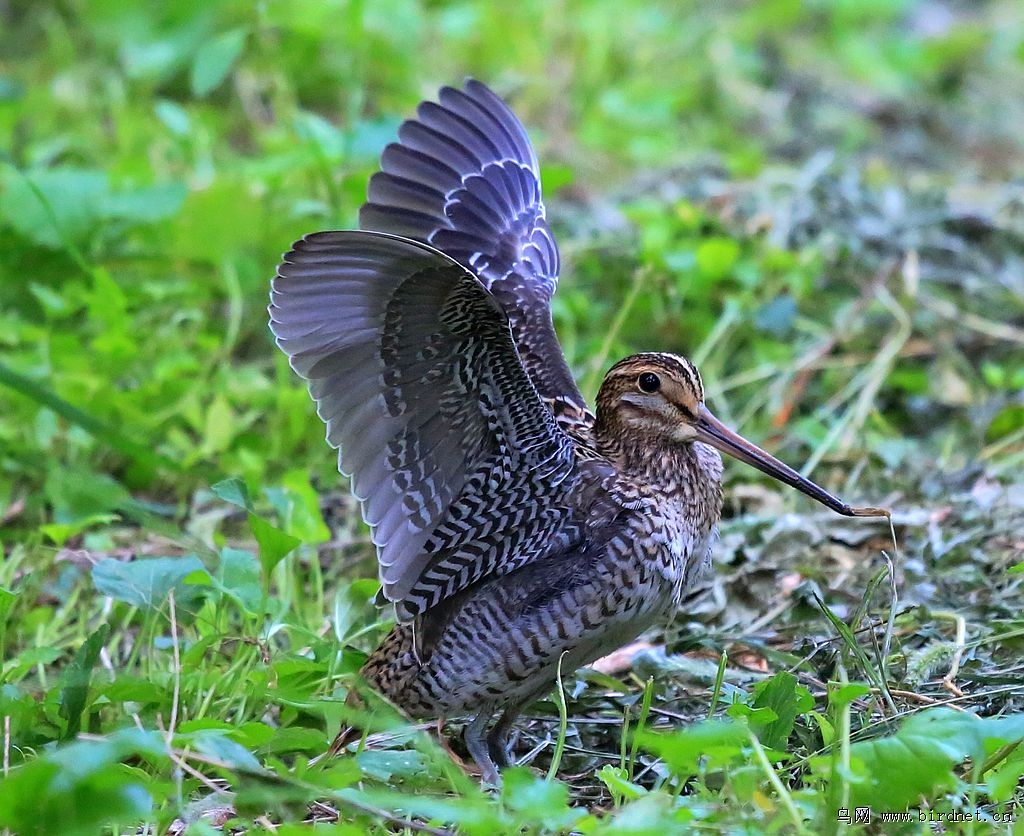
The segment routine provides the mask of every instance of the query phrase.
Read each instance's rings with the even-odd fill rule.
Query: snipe
[[[399,622],[367,662],[363,675],[396,704],[414,716],[476,715],[466,730],[466,745],[488,781],[499,780],[494,763],[508,764],[507,734],[520,709],[553,688],[557,664],[569,672],[634,638],[677,606],[688,586],[707,567],[722,504],[720,451],[738,458],[844,515],[883,515],[882,510],[852,508],[720,423],[706,407],[700,375],[688,359],[665,353],[636,354],[612,366],[599,391],[595,415],[589,411],[559,348],[549,309],[559,270],[559,253],[545,218],[537,159],[524,128],[505,104],[483,84],[469,80],[462,89],[446,88],[399,129],[399,142],[387,146],[360,213],[360,230],[308,234],[285,257],[272,284],[271,329],[312,396],[378,548],[383,597],[394,604]],[[501,710],[501,716],[488,735],[489,720]]]

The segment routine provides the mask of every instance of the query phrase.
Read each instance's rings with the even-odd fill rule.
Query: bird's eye
[[[637,382],[640,390],[648,394],[657,392],[660,389],[661,383],[659,376],[653,373],[648,372],[640,374]]]

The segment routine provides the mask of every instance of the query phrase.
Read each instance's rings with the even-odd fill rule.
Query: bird
[[[550,305],[560,272],[558,246],[546,219],[539,164],[526,130],[507,104],[481,81],[469,79],[460,87],[442,87],[436,101],[423,101],[384,151],[359,213],[359,229],[309,233],[290,248],[272,280],[269,328],[308,389],[371,532],[378,557],[382,604],[393,604],[396,622],[361,671],[371,685],[411,717],[470,717],[463,739],[485,783],[496,785],[512,757],[508,737],[521,710],[553,689],[558,671],[572,671],[627,643],[672,613],[709,566],[723,501],[721,452],[748,464],[845,516],[886,516],[884,509],[852,507],[721,423],[708,408],[699,370],[681,355],[652,351],[629,356],[610,367],[590,410],[555,337]]]

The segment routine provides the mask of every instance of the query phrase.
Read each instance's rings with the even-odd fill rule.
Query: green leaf
[[[37,170],[23,173],[6,164],[0,169],[0,218],[32,243],[52,249],[63,249],[68,243],[79,243],[85,240],[97,229],[104,215],[103,207],[109,195],[108,175],[101,171],[68,167]]]
[[[221,499],[251,512],[252,506],[247,486],[243,480],[234,477],[219,482],[211,486],[211,491]]]
[[[61,678],[60,703],[59,714],[66,722],[62,739],[67,740],[74,738],[79,732],[81,725],[81,715],[85,709],[87,696],[93,670],[98,660],[100,652],[109,638],[110,630],[109,624],[104,623],[80,646],[73,660],[64,671]]]
[[[597,772],[597,776],[613,795],[621,799],[634,800],[648,793],[645,788],[628,780],[628,772],[624,769],[607,764]]]
[[[58,546],[63,546],[68,540],[81,534],[91,528],[107,525],[118,520],[118,514],[96,514],[84,517],[73,522],[64,524],[58,523],[44,524],[39,527],[40,532]]]
[[[261,611],[264,599],[264,594],[260,584],[260,565],[255,556],[249,551],[225,547],[221,550],[219,566],[213,580],[214,586],[237,603],[241,609],[250,614],[255,614]]]
[[[856,700],[866,696],[871,692],[870,686],[862,683],[849,683],[838,686],[829,691],[829,704],[834,707],[839,707],[853,703]]]
[[[312,544],[327,542],[332,534],[324,522],[320,507],[321,497],[310,483],[308,471],[304,470],[291,470],[281,479],[284,490],[266,489],[265,493],[284,523],[285,529],[305,543]]]
[[[466,790],[456,797],[450,797],[404,792],[394,789],[374,789],[358,790],[353,786],[338,791],[337,795],[342,799],[350,799],[364,805],[368,804],[379,809],[401,809],[403,813],[458,826],[458,833],[464,831],[472,836],[482,836],[519,832],[518,828],[510,828],[508,818],[500,814],[499,810],[482,792]],[[385,754],[364,752],[358,758],[371,754]]]
[[[28,647],[11,659],[5,660],[0,669],[0,679],[7,681],[17,681],[26,673],[37,666],[50,664],[62,655],[60,649],[52,646]]]
[[[111,447],[136,460],[139,464],[152,469],[164,468],[176,473],[182,469],[181,464],[154,452],[143,444],[128,438],[115,428],[103,422],[57,395],[53,390],[24,375],[20,374],[0,362],[0,383],[50,409]]]
[[[716,768],[742,757],[744,748],[748,743],[748,731],[743,724],[716,720],[706,720],[682,730],[670,733],[643,731],[638,735],[641,746],[661,757],[677,777],[686,778],[696,773],[701,762],[705,761],[708,768]]]
[[[814,708],[814,698],[806,688],[799,686],[797,678],[789,672],[781,671],[770,678],[757,684],[753,689],[751,705],[756,709],[767,708],[774,712],[775,718],[764,724],[752,719],[749,724],[765,747],[782,751],[786,749],[789,736],[793,729],[796,717],[809,711]]]
[[[107,221],[118,220],[139,224],[154,223],[174,215],[180,210],[188,189],[181,183],[164,183],[123,190],[112,190],[107,175],[104,171],[66,167],[19,172],[9,165],[0,168],[0,217],[27,239],[38,245],[54,249],[59,249],[83,243]]]
[[[575,179],[575,170],[571,165],[546,163],[543,167],[541,173],[543,191],[545,195],[550,195],[567,186],[571,185]]]
[[[181,183],[160,183],[133,189],[115,192],[107,197],[103,205],[105,216],[112,219],[118,219],[135,224],[154,224],[175,216],[181,209],[187,194],[187,187]]]
[[[375,611],[371,603],[380,588],[380,583],[376,580],[363,578],[355,580],[340,587],[335,594],[332,619],[335,636],[340,644],[345,644],[356,628],[364,625],[368,618],[374,617]]]
[[[268,580],[274,567],[289,553],[301,544],[300,540],[277,528],[251,512],[248,516],[251,529],[259,547],[259,559],[264,572],[264,578]]]
[[[969,757],[980,763],[987,750],[1024,739],[1024,714],[995,718],[982,718],[966,712],[936,708],[920,712],[908,718],[895,733],[885,737],[853,743],[850,750],[854,771],[860,780],[851,783],[851,806],[870,806],[876,810],[904,810],[917,803],[921,796],[929,797],[955,788],[959,780],[955,767]]]
[[[118,822],[138,821],[150,817],[152,800],[137,771],[127,769],[122,763],[128,758],[145,757],[151,760],[166,759],[163,741],[158,733],[126,728],[102,740],[78,741],[49,752],[12,770],[7,777],[0,779],[0,826],[18,834],[60,834],[64,836],[89,836],[106,830],[105,826]]]
[[[158,705],[167,701],[169,696],[165,687],[149,680],[131,676],[123,672],[119,672],[116,679],[102,688],[102,693],[105,699],[113,703],[135,702],[144,705]]]
[[[632,836],[665,836],[699,831],[681,823],[690,820],[686,810],[678,810],[674,815],[672,811],[673,801],[671,796],[663,792],[651,792],[637,799],[628,802],[614,814],[608,833]]]
[[[357,755],[356,760],[364,775],[385,782],[391,782],[396,780],[420,778],[426,772],[429,762],[423,754],[415,750],[364,750]]]
[[[238,423],[233,409],[222,393],[216,392],[206,410],[203,432],[202,453],[203,457],[212,457],[228,448],[235,436]]]
[[[196,96],[203,97],[219,86],[225,79],[244,47],[248,32],[246,28],[237,28],[223,33],[206,41],[197,51],[192,65],[190,79],[192,90]]]
[[[304,753],[310,755],[321,755],[330,742],[330,737],[325,736],[322,732],[308,728],[290,727],[276,730],[267,741],[259,745],[260,754],[285,754]],[[354,775],[353,782],[359,779],[360,775],[358,767],[351,770]]]
[[[206,729],[181,736],[195,749],[225,765],[227,769],[255,772],[262,772],[262,766],[252,753],[243,746],[230,738],[228,730]]]
[[[71,523],[107,514],[131,504],[131,496],[123,486],[107,474],[97,473],[82,467],[65,467],[53,462],[49,468],[43,489],[54,510],[54,520],[59,523]]]
[[[776,721],[778,716],[773,709],[766,707],[754,708],[743,703],[735,703],[728,707],[726,714],[731,718],[737,720],[743,719],[750,727],[764,727]]]
[[[285,775],[278,775],[263,771],[259,772],[245,771],[240,773],[235,787],[234,806],[240,816],[254,818],[270,811],[275,818],[290,819],[299,819],[305,811],[307,804],[319,794],[319,789],[307,783],[294,780]]]
[[[568,803],[568,787],[560,781],[540,778],[526,768],[517,767],[503,770],[502,800],[509,809],[516,811],[520,822],[538,825],[557,831],[570,830],[573,822],[583,815],[583,810],[571,808]]]
[[[996,441],[1018,432],[1024,428],[1024,405],[1016,404],[1011,404],[1006,406],[993,417],[985,433],[986,441]]]
[[[1016,749],[1001,763],[997,767],[986,774],[986,785],[988,792],[992,799],[1000,803],[1011,801],[1024,773],[1024,746],[1018,745]]]
[[[206,571],[204,566],[196,555],[184,555],[179,557],[162,557],[148,558],[131,561],[122,561],[112,558],[104,558],[93,567],[92,574],[94,586],[102,594],[135,606],[155,609],[163,606],[171,590],[175,590],[176,604],[185,608],[203,594],[202,588],[185,583],[185,578],[193,572]]]
[[[168,99],[158,99],[154,105],[154,111],[162,123],[175,135],[181,137],[187,136],[191,129],[191,120],[187,111],[177,103]]]

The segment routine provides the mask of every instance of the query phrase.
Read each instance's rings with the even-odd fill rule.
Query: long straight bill
[[[703,405],[699,409],[696,426],[697,439],[740,461],[748,464],[776,479],[795,488],[839,514],[854,517],[891,517],[888,510],[868,507],[860,508],[850,506],[773,456],[727,427]]]

